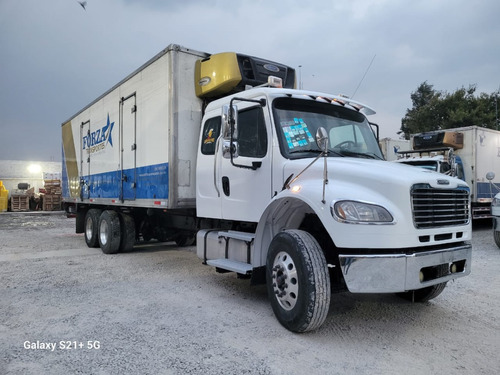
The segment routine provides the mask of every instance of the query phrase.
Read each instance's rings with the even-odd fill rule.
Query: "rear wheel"
[[[99,221],[99,244],[104,254],[114,254],[118,252],[120,247],[121,237],[121,228],[119,214],[112,210],[107,210],[102,212]]]
[[[196,239],[195,235],[191,234],[184,234],[177,236],[175,239],[177,246],[181,247],[185,247],[194,245],[196,241]]]
[[[130,215],[124,213],[120,213],[119,216],[120,216],[121,238],[119,249],[120,252],[124,252],[132,250],[133,246],[135,245],[136,239],[135,223],[134,218]]]
[[[85,239],[87,246],[92,248],[95,247],[99,247],[99,241],[98,237],[99,229],[99,221],[100,211],[97,209],[89,209],[85,215],[84,224],[84,229]]]
[[[331,295],[329,274],[327,264],[321,248],[312,235],[307,232],[299,230],[287,230],[276,235],[270,245],[267,260],[266,275],[268,293],[274,313],[281,324],[292,332],[302,332],[309,331],[319,328],[327,317]]]
[[[500,248],[500,231],[494,230],[494,240],[497,246]]]

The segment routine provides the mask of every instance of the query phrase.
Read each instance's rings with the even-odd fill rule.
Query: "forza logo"
[[[110,122],[109,114],[108,113],[107,121],[106,125],[99,129],[93,132],[90,132],[82,138],[82,148],[88,152],[86,153],[94,153],[98,151],[104,150],[109,143],[113,148],[112,131],[114,126],[114,122]]]

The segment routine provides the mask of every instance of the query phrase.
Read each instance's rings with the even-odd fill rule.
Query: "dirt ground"
[[[253,287],[233,274],[218,274],[211,268],[203,265],[196,256],[194,247],[179,249],[172,243],[153,243],[136,246],[132,252],[106,256],[98,249],[87,249],[83,236],[74,232],[74,219],[68,219],[61,213],[0,213],[0,374],[306,374],[500,374],[500,250],[494,245],[492,230],[488,223],[475,226],[473,234],[473,262],[471,275],[449,283],[444,292],[434,300],[423,304],[412,304],[392,295],[351,294],[347,293],[333,295],[328,319],[318,331],[295,335],[283,328],[274,317],[264,286]]]

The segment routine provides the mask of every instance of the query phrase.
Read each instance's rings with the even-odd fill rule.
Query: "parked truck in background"
[[[214,267],[218,272],[232,272],[251,279],[252,284],[266,283],[274,313],[282,325],[295,333],[319,328],[327,316],[332,292],[345,291],[356,293],[394,293],[413,301],[426,301],[439,295],[449,281],[469,274],[471,263],[469,189],[460,179],[384,161],[375,132],[365,115],[375,113],[369,107],[347,98],[330,94],[295,89],[295,71],[286,65],[235,53],[207,54],[171,44],[148,62],[62,124],[64,205],[67,212],[76,216],[76,232],[85,234],[87,245],[111,253],[129,250],[137,240],[172,240],[183,246],[196,243],[197,254],[203,263]]]
[[[395,139],[387,137],[380,140],[379,142],[382,152],[384,156],[387,161],[392,161],[397,160],[399,156],[401,151],[406,151],[411,149],[410,141],[402,139]]]
[[[495,194],[499,192],[500,178],[500,131],[490,129],[477,126],[472,126],[431,132],[415,134],[411,136],[412,151],[400,152],[398,162],[418,166],[449,175],[458,177],[468,183],[471,189],[472,219],[491,218],[491,203]]]

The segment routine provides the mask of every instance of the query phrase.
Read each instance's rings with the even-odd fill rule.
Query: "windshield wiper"
[[[296,149],[298,150],[294,150],[289,152],[290,154],[302,152],[309,152],[320,153],[324,151],[317,149]]]
[[[321,153],[324,151],[317,149],[302,149],[300,150],[294,150],[289,152],[289,154],[291,154],[305,152]],[[343,157],[346,156],[341,153],[340,152],[329,149],[328,152],[328,154],[334,154],[334,155]]]
[[[375,154],[370,152],[368,153],[357,152],[348,150],[341,150],[338,152],[344,156],[357,156],[366,158],[383,160],[381,157]]]

